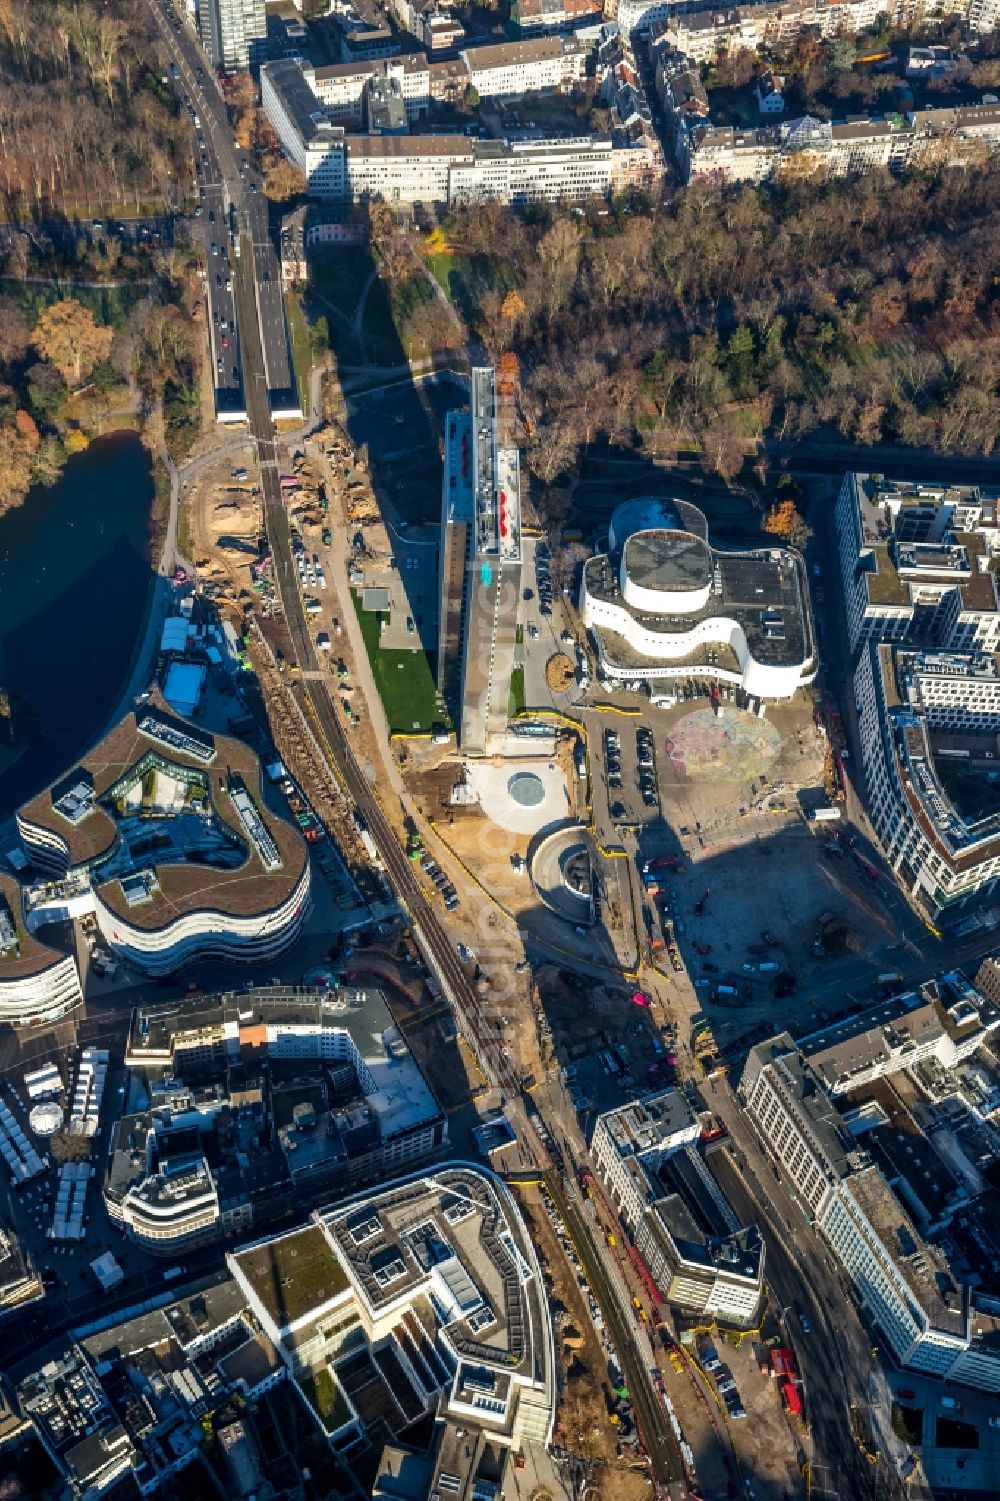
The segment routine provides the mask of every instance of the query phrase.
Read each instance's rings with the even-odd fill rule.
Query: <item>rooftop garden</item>
[[[289,1326],[345,1291],[350,1286],[346,1275],[322,1231],[315,1225],[239,1253],[237,1260],[244,1275],[254,1288],[263,1305],[279,1327]]]

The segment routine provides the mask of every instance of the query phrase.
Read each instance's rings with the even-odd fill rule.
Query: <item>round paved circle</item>
[[[665,746],[674,770],[695,780],[739,781],[751,779],[772,766],[779,756],[781,747],[780,733],[770,722],[744,711],[727,706],[719,717],[709,708],[696,710],[685,715],[673,728],[671,739]]]
[[[540,778],[536,774],[528,772],[522,772],[516,774],[509,779],[507,786],[508,793],[515,802],[521,806],[528,808],[538,806],[545,798],[545,788]]]

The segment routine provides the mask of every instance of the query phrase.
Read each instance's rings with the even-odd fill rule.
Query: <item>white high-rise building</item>
[[[228,72],[246,69],[251,63],[263,61],[266,56],[266,29],[265,0],[199,0],[198,9],[199,26],[203,44],[213,65]]]
[[[998,1321],[990,1300],[976,1295],[954,1277],[941,1250],[924,1239],[885,1176],[851,1134],[815,1070],[787,1032],[751,1049],[739,1088],[747,1113],[774,1163],[813,1216],[814,1222],[849,1274],[866,1317],[882,1332],[900,1366],[993,1392],[1000,1391],[1000,1355],[997,1347]]]

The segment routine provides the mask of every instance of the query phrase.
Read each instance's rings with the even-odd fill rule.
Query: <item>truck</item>
[[[807,815],[808,822],[815,822],[838,821],[841,817],[841,811],[840,806],[830,805],[810,810]]]

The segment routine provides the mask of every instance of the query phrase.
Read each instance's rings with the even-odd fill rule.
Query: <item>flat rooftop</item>
[[[321,135],[333,133],[326,110],[310,86],[299,64],[291,60],[282,60],[266,64],[262,71],[267,77],[303,141],[308,144]]]
[[[318,1212],[373,1317],[398,1302],[428,1298],[460,1361],[519,1374],[525,1379],[545,1381],[545,1357],[539,1341],[546,1321],[544,1288],[538,1287],[530,1244],[518,1213],[484,1173],[456,1166],[389,1186],[386,1190]]]
[[[318,1224],[310,1226],[231,1254],[232,1260],[253,1287],[259,1299],[280,1330],[296,1323],[348,1291],[350,1283],[339,1256],[335,1253],[327,1236]]]
[[[961,1337],[965,1331],[962,1288],[954,1282],[942,1253],[923,1239],[891,1189],[880,1168],[873,1166],[850,1175],[844,1186],[858,1205],[934,1328]]]
[[[0,986],[9,981],[19,980],[45,971],[66,957],[65,952],[32,936],[24,926],[21,888],[17,880],[0,871],[0,915],[7,909],[17,945],[0,950]]]
[[[684,1096],[677,1090],[673,1089],[637,1100],[605,1115],[601,1119],[620,1155],[639,1155],[672,1141],[680,1133],[686,1133],[696,1125],[694,1113]]]
[[[595,598],[615,604],[645,630],[665,637],[687,634],[700,623],[714,619],[736,620],[743,630],[753,657],[764,665],[788,666],[808,660],[812,651],[804,567],[793,554],[778,548],[740,554],[711,551],[713,565],[718,571],[718,589],[713,589],[702,608],[676,615],[637,609],[624,601],[619,584],[618,559],[603,553],[587,560],[583,568],[587,591]],[[644,664],[656,660],[643,656]]]
[[[280,904],[299,882],[309,856],[297,827],[265,805],[260,761],[249,747],[230,736],[210,735],[173,714],[158,695],[125,717],[76,768],[19,809],[18,820],[57,835],[67,846],[69,868],[87,867],[104,903],[134,927],[156,929],[191,911],[210,909],[237,916],[264,912]],[[156,770],[168,778],[171,767],[189,775],[185,785],[199,787],[227,832],[228,849],[242,849],[244,857],[232,868],[181,859],[180,845],[159,863],[138,854],[139,837],[130,851],[120,830],[126,814],[124,788]],[[89,806],[75,822],[58,808],[66,792],[90,788]],[[129,901],[129,873],[149,869],[156,875],[144,901]],[[241,812],[231,792],[248,792],[253,813]],[[133,822],[146,819],[142,803],[135,809]]]

